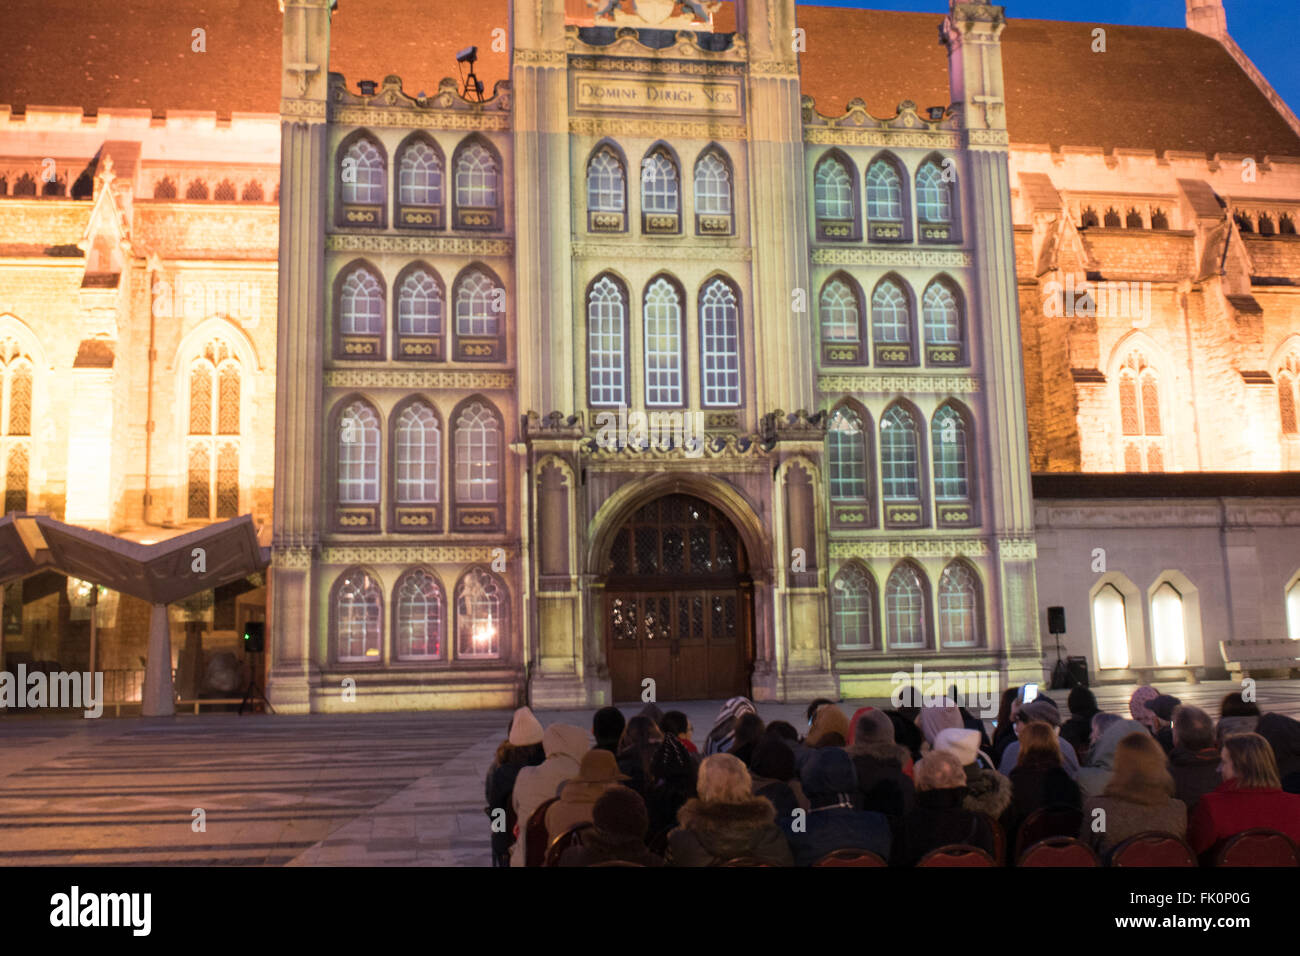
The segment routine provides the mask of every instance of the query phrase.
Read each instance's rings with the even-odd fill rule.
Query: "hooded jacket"
[[[857,777],[857,798],[855,802],[860,809],[879,812],[895,818],[911,810],[914,790],[913,783],[903,769],[910,760],[910,752],[894,741],[893,726],[887,715],[879,711],[870,711],[859,719],[853,744],[848,749]]]
[[[557,796],[562,785],[579,774],[581,757],[590,749],[587,732],[579,727],[557,723],[550,726],[543,732],[542,745],[547,757],[541,765],[521,769],[514,785],[513,804],[522,833],[534,811],[545,801]],[[516,843],[512,853],[511,867],[524,867],[524,839]]]
[[[791,833],[790,840],[796,866],[810,866],[829,853],[841,849],[867,849],[888,860],[891,846],[891,835],[889,821],[882,813],[855,809],[853,800],[859,786],[853,761],[845,751],[835,746],[819,749],[809,760],[802,773],[802,780],[811,805],[804,832]]]
[[[1101,796],[1113,775],[1115,752],[1121,739],[1134,733],[1150,733],[1145,725],[1133,720],[1123,720],[1113,724],[1107,728],[1090,752],[1088,766],[1079,769],[1075,778],[1084,798]]]
[[[1168,755],[1169,770],[1175,782],[1175,797],[1184,803],[1190,812],[1204,794],[1214,790],[1220,783],[1219,765],[1221,760],[1219,751],[1213,747],[1198,751],[1193,751],[1176,746]]]
[[[776,866],[790,866],[793,858],[784,832],[775,824],[775,809],[767,799],[752,797],[740,803],[705,802],[695,798],[688,801],[678,813],[679,826],[668,835],[667,865],[678,867],[701,867],[721,864],[739,857],[755,857]]]
[[[1273,750],[1278,767],[1283,790],[1292,793],[1300,793],[1300,721],[1281,714],[1271,713],[1260,716],[1256,731],[1267,740]]]
[[[913,866],[929,851],[950,844],[966,844],[978,847],[995,857],[994,832],[989,822],[967,808],[964,803],[968,795],[965,787],[917,791],[915,807],[900,823],[893,861],[896,865]]]

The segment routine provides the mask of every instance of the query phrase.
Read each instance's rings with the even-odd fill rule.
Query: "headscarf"
[[[856,720],[851,729],[854,734],[853,742],[847,749],[851,756],[866,756],[881,760],[897,761],[902,766],[906,765],[910,759],[910,752],[895,741],[894,726],[888,715],[882,711],[871,708],[864,708],[855,715]]]
[[[797,773],[794,753],[784,741],[776,737],[763,737],[754,749],[750,766],[750,770],[753,777],[789,782]]]
[[[838,734],[843,746],[847,741],[849,729],[847,717],[839,707],[833,704],[827,704],[818,709],[811,726],[805,739],[807,745],[814,748],[835,745],[830,743],[822,743],[823,739],[833,734]]]
[[[665,732],[662,741],[651,757],[650,766],[651,775],[654,781],[692,778],[695,773],[695,766],[690,754],[677,736],[670,732]]]
[[[924,707],[920,712],[917,722],[926,741],[933,747],[935,739],[941,730],[953,728],[960,728],[964,727],[964,722],[956,705],[951,699],[945,698],[940,706],[932,707]]]
[[[706,756],[729,751],[733,742],[736,723],[743,714],[756,712],[754,705],[746,697],[738,696],[727,700],[720,710],[714,724],[705,741],[705,752]]]
[[[1130,699],[1129,705],[1132,718],[1153,733],[1157,730],[1157,718],[1144,705],[1161,695],[1155,687],[1147,685],[1136,688]]]
[[[860,718],[865,714],[876,709],[872,707],[868,706],[859,708],[850,718],[849,723],[849,730],[847,738],[847,743],[850,748],[854,744]]]

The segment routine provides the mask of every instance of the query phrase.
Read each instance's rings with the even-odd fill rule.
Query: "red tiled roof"
[[[1009,126],[1014,143],[1300,156],[1300,141],[1217,41],[1184,29],[1107,26],[1107,53],[1091,53],[1093,24],[1011,19],[1003,35]],[[275,113],[278,109],[281,14],[270,0],[222,4],[206,0],[6,0],[6,29],[0,36],[0,102],[21,109],[29,105],[179,109]],[[799,5],[796,22],[808,33],[802,61],[803,88],[824,115],[837,115],[852,98],[861,97],[874,115],[892,116],[899,101],[912,100],[921,108],[949,103],[946,51],[937,38],[942,15]],[[508,0],[388,0],[381,2],[341,1],[333,18],[330,70],[343,73],[353,90],[357,81],[399,74],[408,93],[434,92],[443,76],[458,76],[455,52],[471,44],[479,47],[477,72],[489,96],[496,81],[507,77],[508,54],[492,51],[493,29],[508,29]],[[726,3],[715,18],[715,30],[735,30],[734,9]],[[191,52],[191,31],[198,26],[207,30],[207,53]]]

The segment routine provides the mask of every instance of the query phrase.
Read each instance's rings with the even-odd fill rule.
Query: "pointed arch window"
[[[1152,597],[1152,626],[1154,659],[1157,666],[1181,666],[1187,664],[1187,645],[1183,598],[1180,592],[1167,580],[1157,589]]]
[[[381,279],[368,265],[358,263],[346,269],[336,282],[337,346],[337,357],[347,359],[377,359],[383,357],[385,290]]]
[[[1288,638],[1300,641],[1300,576],[1290,586],[1286,593],[1286,613],[1288,625]]]
[[[344,142],[338,156],[337,181],[337,225],[344,227],[383,227],[386,223],[385,209],[387,200],[387,157],[378,143],[368,135],[358,134]]]
[[[1095,595],[1092,602],[1093,622],[1099,668],[1127,668],[1129,661],[1125,598],[1113,584],[1106,584]]]
[[[733,287],[721,278],[715,278],[705,286],[701,293],[699,306],[700,324],[703,404],[708,407],[734,407],[740,405],[740,328],[738,299]]]
[[[337,423],[335,450],[336,458],[336,495],[338,504],[336,522],[340,530],[378,530],[378,508],[380,501],[380,448],[381,438],[379,418],[371,404],[356,399],[343,409]]]
[[[1163,432],[1161,420],[1158,376],[1155,370],[1149,366],[1141,352],[1132,352],[1120,370],[1118,387],[1124,462],[1126,471],[1163,472]]]
[[[5,468],[4,493],[4,513],[25,512],[27,508],[29,477],[29,445],[20,443],[8,443]]]
[[[174,200],[177,196],[177,190],[175,182],[169,177],[165,177],[156,183],[154,190],[154,199]]]
[[[880,460],[882,495],[885,511],[886,525],[890,527],[920,527],[924,525],[923,503],[921,497],[921,472],[919,428],[911,412],[901,405],[894,405],[882,416],[880,432]]]
[[[455,509],[454,528],[465,531],[486,531],[500,528],[504,519],[503,468],[503,438],[501,422],[495,410],[481,401],[473,400],[461,407],[454,421],[454,449]]]
[[[456,283],[455,294],[455,333],[456,337],[455,358],[461,361],[502,361],[505,354],[505,321],[506,297],[505,290],[492,275],[480,268],[472,268],[463,273]]]
[[[415,568],[403,575],[395,589],[395,636],[397,660],[439,660],[443,658],[445,614],[445,603],[441,586],[435,577],[424,568]]]
[[[837,650],[846,651],[870,650],[877,648],[877,602],[876,585],[869,572],[856,563],[849,563],[837,574],[832,586],[831,609],[834,645]]]
[[[863,326],[861,301],[854,284],[842,277],[831,277],[822,288],[819,300],[822,361],[827,364],[859,364],[864,357],[861,343]]]
[[[680,178],[677,163],[664,148],[658,148],[647,155],[642,161],[641,180],[642,227],[646,234],[677,234],[680,230]]]
[[[481,141],[471,140],[461,146],[456,158],[455,171],[456,227],[470,229],[499,229],[503,226],[502,208],[501,165],[496,153]]]
[[[334,603],[335,641],[337,659],[341,662],[379,662],[382,653],[383,631],[382,592],[376,578],[360,568],[349,570],[336,581]]]
[[[938,617],[941,646],[947,648],[966,648],[979,646],[983,643],[981,620],[981,591],[976,573],[963,562],[953,562],[946,567],[940,578],[938,589]]]
[[[3,491],[3,513],[24,512],[28,509],[28,495],[33,454],[32,435],[35,363],[13,338],[0,338],[0,487]]]
[[[888,645],[890,649],[923,649],[928,645],[925,587],[921,573],[911,564],[901,564],[891,573],[886,586],[886,622]]]
[[[858,227],[856,173],[847,161],[834,154],[830,154],[819,160],[814,173],[814,207],[818,240],[853,240],[859,237]]]
[[[964,324],[960,301],[953,287],[943,280],[936,279],[927,286],[922,297],[922,320],[925,342],[927,364],[939,366],[965,365],[967,360],[964,338]]]
[[[189,374],[188,434],[186,438],[187,484],[187,518],[191,520],[218,520],[238,516],[240,500],[240,455],[242,423],[242,371],[238,358],[228,343],[222,339],[212,339],[190,363]]]
[[[495,576],[480,568],[470,568],[457,585],[456,596],[457,657],[464,659],[501,657],[502,633],[506,622],[507,599],[504,587]]]
[[[440,360],[442,355],[444,301],[442,285],[436,273],[421,264],[408,271],[398,284],[397,305],[397,357],[409,360]]]
[[[921,242],[947,242],[955,240],[955,178],[951,159],[945,159],[942,164],[938,159],[927,159],[919,168],[916,177],[917,207]]]
[[[673,283],[661,277],[651,283],[645,294],[644,313],[646,406],[666,407],[685,405],[682,353],[682,307],[680,294]]]
[[[832,525],[836,527],[862,528],[875,526],[871,501],[873,487],[868,430],[858,412],[851,405],[841,405],[832,414],[827,427],[827,459]]]
[[[626,171],[622,159],[610,146],[603,146],[593,154],[587,168],[588,230],[594,232],[623,232],[626,227]]]
[[[696,229],[698,235],[731,235],[733,231],[733,206],[731,167],[716,149],[710,149],[703,153],[696,165],[694,181]]]
[[[868,239],[872,241],[901,241],[908,238],[906,222],[907,206],[904,182],[898,168],[893,161],[880,156],[869,165],[866,176],[866,209],[868,224]]]
[[[974,445],[966,417],[952,405],[946,404],[938,409],[932,419],[931,426],[932,456],[936,510],[939,526],[968,526],[976,524],[970,483],[972,450]]]
[[[1282,434],[1290,436],[1300,434],[1297,410],[1300,406],[1300,354],[1292,353],[1287,358],[1276,377],[1278,392],[1279,410]]]
[[[626,342],[628,313],[626,292],[620,283],[608,276],[601,276],[589,289],[587,310],[589,399],[593,406],[620,406],[628,404],[627,383],[628,379]]]
[[[401,152],[399,160],[398,199],[397,223],[402,227],[439,229],[443,227],[444,185],[444,166],[442,156],[435,145],[422,138],[411,139]]]
[[[901,280],[886,277],[878,283],[872,295],[872,324],[875,361],[876,365],[909,365],[915,363],[915,354],[913,344],[913,326],[910,296]]]
[[[424,401],[415,401],[405,406],[397,416],[393,431],[394,531],[427,532],[441,529],[441,464],[442,442],[439,420],[433,408]]]

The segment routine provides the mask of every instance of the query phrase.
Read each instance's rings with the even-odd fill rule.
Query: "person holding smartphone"
[[[1013,724],[1017,738],[1023,725],[1031,721],[1041,721],[1048,724],[1059,738],[1062,721],[1056,704],[1050,697],[1036,695],[1033,700],[1020,706],[1017,711]],[[999,760],[999,771],[1007,775],[1016,766],[1020,749],[1018,739],[1007,745]],[[1072,780],[1076,777],[1080,768],[1077,756],[1073,747],[1066,745],[1062,750],[1063,768]]]

